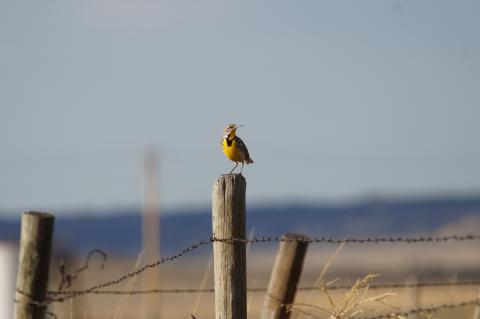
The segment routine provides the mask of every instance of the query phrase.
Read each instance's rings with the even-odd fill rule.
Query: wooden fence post
[[[16,288],[16,301],[14,318],[19,319],[43,319],[45,316],[46,307],[36,302],[43,302],[45,297],[47,286],[53,234],[54,220],[54,216],[48,213],[30,212],[24,212],[22,217],[19,259]]]
[[[273,269],[269,283],[268,289],[260,319],[285,319],[289,318],[291,312],[284,306],[292,303],[294,299],[308,245],[307,241],[294,241],[297,239],[304,240],[308,240],[308,237],[301,235],[287,233],[282,237],[286,240],[281,242],[277,253]]]
[[[215,319],[246,319],[246,250],[245,243],[239,242],[226,242],[216,241],[213,243],[214,259],[215,312]],[[245,222],[246,216],[245,194],[246,190],[246,182],[243,176],[239,174],[227,174],[218,178],[213,187],[212,198],[212,218],[213,232],[216,238],[225,239],[237,238],[242,239],[246,238]]]

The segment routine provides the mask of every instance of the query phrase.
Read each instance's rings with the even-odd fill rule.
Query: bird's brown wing
[[[245,155],[245,162],[248,163],[253,163],[253,161],[250,157],[248,150],[245,144],[240,137],[236,136],[235,139],[236,144],[237,148],[239,148]]]

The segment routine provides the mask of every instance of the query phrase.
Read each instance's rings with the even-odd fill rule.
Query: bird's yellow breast
[[[226,138],[224,138],[222,142],[222,147],[223,151],[227,158],[228,158],[233,161],[240,162],[244,161],[243,155],[237,148],[235,139],[234,138],[230,145],[229,146]]]

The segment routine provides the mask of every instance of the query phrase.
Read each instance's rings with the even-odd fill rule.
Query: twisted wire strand
[[[21,295],[21,299],[14,299],[13,302],[16,303],[20,303],[27,304],[31,306],[40,308],[44,308],[45,313],[54,319],[58,319],[58,316],[54,313],[48,310],[48,304],[50,303],[49,298],[47,298],[43,301],[41,302],[37,301],[30,295],[18,289],[15,291]]]
[[[121,290],[95,290],[88,293],[90,294],[119,295],[160,294],[204,293],[213,293],[215,288],[205,288],[201,289],[189,288],[183,289],[160,289],[138,290],[131,290],[127,291]],[[480,285],[480,281],[464,281],[462,282],[426,282],[406,284],[402,283],[386,284],[375,284],[369,285],[369,289],[386,289],[409,288],[436,287],[469,286],[476,286]],[[82,291],[49,291],[47,294],[51,296],[67,294],[75,294]],[[327,286],[328,290],[346,290],[351,289],[351,285],[337,285],[333,286]],[[298,287],[296,291],[303,291],[322,290],[322,287],[308,286],[303,287]],[[257,288],[248,288],[247,292],[267,292],[267,287],[259,287]]]
[[[333,244],[350,243],[409,243],[407,244],[426,242],[438,243],[440,242],[459,241],[480,240],[480,235],[454,235],[437,237],[429,236],[424,236],[404,237],[400,236],[356,238],[350,238],[338,239],[324,236],[320,237],[306,238],[287,238],[275,236],[276,237],[259,237],[251,239],[244,239],[234,238],[230,239],[218,238],[213,234],[210,241],[216,242],[233,243],[237,242],[247,244],[265,242],[294,242],[317,243],[333,243]]]

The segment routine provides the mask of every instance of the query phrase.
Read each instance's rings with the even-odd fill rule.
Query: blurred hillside
[[[309,204],[295,204],[252,206],[247,207],[247,231],[255,227],[255,236],[278,236],[286,232],[299,232],[312,236],[326,236],[343,237],[415,234],[428,235],[426,234],[470,233],[475,232],[475,225],[480,225],[480,196],[476,197],[460,198],[400,200],[371,200],[345,205],[332,206]],[[77,212],[70,217],[58,217],[55,226],[55,241],[58,249],[81,252],[97,248],[111,253],[128,254],[139,254],[141,243],[141,213],[139,209],[119,209],[121,210],[101,211],[89,210]],[[186,246],[209,237],[211,233],[211,223],[210,210],[206,208],[194,210],[169,212],[161,219],[162,254],[172,253]],[[0,219],[0,240],[18,241],[20,225],[20,219]]]

